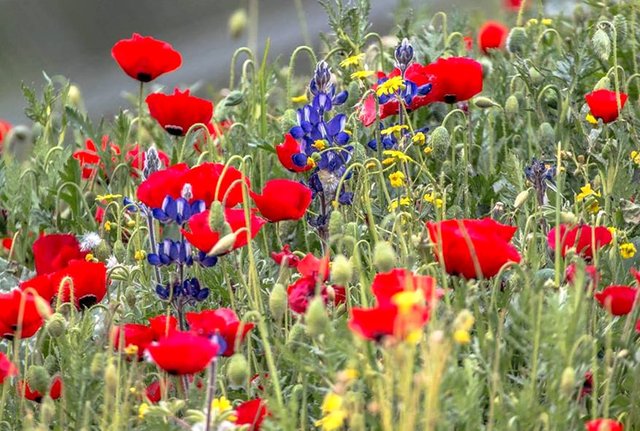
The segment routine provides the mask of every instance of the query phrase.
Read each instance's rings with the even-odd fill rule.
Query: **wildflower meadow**
[[[640,3],[634,0],[584,0],[561,14],[548,14],[543,0],[507,0],[481,13],[445,13],[398,4],[394,24],[385,35],[370,31],[370,0],[322,0],[331,32],[320,35],[318,46],[299,45],[289,56],[271,56],[269,40],[259,41],[258,49],[241,48],[230,58],[214,59],[229,65],[228,82],[222,89],[204,85],[167,87],[162,79],[192,60],[171,42],[140,34],[124,34],[111,48],[112,66],[127,76],[119,112],[101,119],[84,109],[83,93],[71,77],[43,75],[42,82],[23,84],[28,126],[15,127],[0,120],[0,270],[0,430],[183,430],[206,431],[310,430],[337,431],[485,430],[640,431],[640,228],[640,69]],[[25,159],[15,155],[26,128],[34,143]],[[237,13],[229,23],[235,32],[252,23]]]

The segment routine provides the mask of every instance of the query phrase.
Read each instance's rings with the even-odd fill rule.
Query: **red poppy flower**
[[[599,279],[599,275],[596,267],[592,265],[585,265],[585,273],[589,282],[597,286]],[[576,276],[577,268],[575,263],[572,263],[566,267],[565,274],[565,281],[569,284],[573,284]]]
[[[356,307],[352,308],[348,326],[353,332],[364,339],[373,341],[380,342],[387,337],[392,337],[398,339],[405,339],[421,329],[429,320],[429,310],[427,306],[415,307],[405,313],[401,313],[398,307],[393,305],[387,305],[370,308],[364,308]]]
[[[175,375],[195,374],[204,370],[215,357],[218,353],[219,347],[216,343],[206,338],[187,332],[176,331],[160,340],[149,345],[146,351],[153,362],[160,368],[170,374]]]
[[[472,51],[473,49],[473,38],[470,36],[464,36],[463,39],[464,46],[466,51]]]
[[[74,235],[68,234],[50,234],[40,236],[33,244],[33,250],[35,269],[38,274],[45,274],[57,271],[67,266],[70,261],[76,259],[84,259],[87,253],[80,250],[80,244]]]
[[[316,289],[318,282],[323,283],[315,276],[306,276],[297,280],[292,284],[288,286],[287,292],[288,296],[288,303],[291,310],[296,313],[301,314],[305,313],[310,302],[316,296]],[[325,304],[331,302],[337,305],[346,301],[346,291],[344,287],[335,285],[329,286],[322,284],[319,292]]]
[[[607,419],[599,418],[600,419],[589,420],[585,425],[585,431],[624,431],[624,427],[622,423],[611,419]]]
[[[483,277],[490,278],[496,275],[504,265],[510,262],[520,263],[521,258],[517,250],[510,242],[517,228],[501,224],[489,218],[479,220],[448,220],[436,223],[427,223],[430,238],[436,247],[435,255],[445,266],[447,273],[454,275],[460,275],[467,279]]]
[[[520,8],[523,0],[504,0],[505,9],[506,8],[512,11],[518,11]]]
[[[85,260],[74,260],[65,268],[57,272],[51,276],[52,284],[54,288],[55,295],[57,296],[61,288],[61,301],[64,303],[69,302],[73,299],[74,304],[77,309],[89,308],[102,300],[106,294],[106,267],[104,263],[100,262],[89,262]]]
[[[20,380],[17,385],[16,389],[17,389],[19,395],[24,397],[25,399],[39,403],[42,401],[43,396],[40,392],[31,389],[29,385],[26,381]],[[49,395],[51,399],[56,400],[60,398],[63,386],[61,376],[57,375],[52,379],[49,391]]]
[[[0,384],[3,384],[6,378],[9,378],[18,375],[18,369],[9,359],[3,352],[0,352]]]
[[[131,167],[135,170],[141,170],[144,168],[144,164],[146,157],[146,152],[142,151],[141,153],[139,144],[135,144],[135,146],[125,154],[125,161],[131,164]],[[168,167],[170,164],[170,158],[164,151],[158,150],[158,156],[164,167]],[[138,177],[137,173],[135,173],[131,176]]]
[[[388,305],[393,303],[394,296],[399,293],[417,291],[421,292],[424,298],[427,303],[432,303],[443,296],[443,291],[436,289],[435,279],[429,276],[417,275],[407,269],[401,268],[397,268],[385,273],[379,273],[374,277],[371,288],[375,297],[380,305]]]
[[[85,150],[78,150],[73,153],[73,158],[77,159],[82,169],[82,179],[90,179],[98,170],[98,167],[104,171],[104,163],[101,163],[101,157],[95,144],[92,139],[87,139],[85,143]],[[108,149],[113,156],[119,155],[121,152],[119,147],[113,143],[109,143],[109,137],[105,135],[102,137],[101,144],[101,152],[104,153],[108,151]],[[111,159],[115,161],[115,156]]]
[[[214,201],[223,202],[226,207],[231,208],[243,202],[242,181],[246,183],[247,187],[250,187],[250,181],[242,172],[232,166],[226,166],[221,163],[216,163],[206,162],[192,168],[183,175],[182,183],[191,185],[194,200],[203,200],[207,207]],[[180,196],[172,196],[176,198]]]
[[[201,336],[209,337],[218,336],[224,340],[226,346],[221,346],[221,354],[224,356],[232,356],[235,352],[236,342],[242,341],[250,330],[254,327],[254,323],[242,323],[232,309],[226,308],[221,308],[214,310],[205,310],[198,313],[194,312],[186,313],[186,318],[191,331]]]
[[[153,333],[153,338],[155,342],[177,330],[178,323],[176,318],[173,316],[169,316],[167,319],[167,315],[160,315],[148,319],[150,328]]]
[[[637,294],[637,288],[627,286],[613,285],[607,287],[601,291],[594,294],[595,299],[599,302],[600,305],[614,315],[619,316],[625,315],[631,312],[633,308]]]
[[[208,124],[211,120],[213,113],[213,102],[190,95],[190,89],[183,92],[176,88],[173,94],[169,95],[158,93],[154,93],[147,96],[146,100],[151,116],[170,134],[176,136],[184,136],[193,125],[198,124]]]
[[[556,229],[560,230],[560,250],[562,257],[565,257],[570,248],[574,248],[579,255],[588,260],[593,258],[594,253],[602,247],[608,245],[613,239],[610,231],[605,227],[591,227],[587,225],[581,225],[571,228],[568,225],[562,224],[555,228],[551,229],[547,237],[548,245],[552,250],[556,250]]]
[[[483,87],[483,81],[482,66],[479,62],[467,57],[450,57],[446,59],[440,58],[434,62],[423,67],[421,74],[427,76],[433,76],[432,81],[433,87],[431,91],[427,96],[430,96],[431,100],[443,102],[451,104],[469,99],[481,92]]]
[[[493,21],[487,21],[481,28],[478,35],[478,44],[481,50],[486,54],[492,49],[500,49],[504,46],[509,30],[509,29],[499,22]]]
[[[155,380],[149,384],[145,390],[145,395],[148,401],[154,404],[158,403],[162,397],[162,392],[161,385],[159,380]]]
[[[131,346],[135,346],[137,349],[137,354],[138,358],[142,358],[144,351],[150,343],[154,341],[154,333],[152,329],[144,325],[138,324],[129,323],[119,326],[114,326],[111,335],[113,342],[115,351],[123,350]],[[121,338],[123,342],[121,347]]]
[[[40,307],[48,307],[47,303],[42,301],[42,299],[31,293],[24,292],[19,289],[15,289],[10,292],[4,293],[0,293],[0,337],[8,339],[13,339],[16,335],[22,338],[28,338],[34,335],[42,326],[45,317],[40,312],[47,312]],[[37,303],[40,299],[40,304]]]
[[[219,232],[212,231],[209,222],[209,212],[208,210],[190,217],[188,224],[188,229],[181,229],[182,234],[196,248],[206,253],[210,252],[217,243],[221,237]],[[244,209],[225,209],[225,220],[230,226],[232,231],[237,234],[235,241],[229,251],[245,246],[249,239],[248,235]],[[255,238],[261,228],[267,221],[255,215],[252,210],[250,217],[250,223],[251,239]]]
[[[616,92],[604,89],[597,90],[585,95],[585,99],[588,105],[592,115],[596,118],[601,119],[605,124],[616,120],[619,114],[617,100],[617,96]],[[628,96],[624,93],[620,93],[620,108],[622,109],[627,100]]]
[[[111,52],[112,56],[124,72],[132,78],[142,82],[149,82],[166,73],[171,72],[177,69],[181,66],[182,60],[180,53],[174,49],[169,43],[155,39],[149,36],[144,37],[134,32],[131,39],[124,39],[117,42],[113,47]]]
[[[292,172],[304,172],[314,168],[314,163],[303,154],[300,143],[290,134],[286,134],[284,142],[275,146],[276,153],[281,164],[288,170]],[[304,166],[300,166],[293,161],[296,156],[307,162]]]
[[[0,119],[0,151],[2,150],[2,146],[4,139],[12,128],[12,126],[9,122]]]
[[[166,196],[170,196],[176,198],[180,197],[182,190],[184,184],[182,180],[189,168],[185,163],[181,163],[153,173],[138,186],[136,194],[139,201],[151,208],[161,208],[164,200]]]
[[[271,255],[272,258],[277,265],[282,265],[284,261],[289,268],[296,268],[300,262],[300,258],[296,254],[292,253],[289,245],[285,244],[280,252],[272,252]]]
[[[259,431],[265,418],[271,415],[264,400],[258,398],[256,399],[247,401],[242,403],[235,408],[236,416],[237,418],[235,422],[236,425],[249,425],[246,431]]]
[[[40,296],[47,302],[51,302],[51,300],[55,295],[54,287],[52,284],[50,275],[46,274],[36,276],[28,280],[21,282],[19,286],[20,290],[24,291],[28,293],[36,293]]]
[[[586,371],[588,372],[585,372],[583,383],[582,383],[578,397],[579,400],[591,394],[593,390],[593,373],[590,371]]]
[[[304,216],[312,200],[312,191],[307,186],[295,181],[284,179],[274,179],[266,182],[261,195],[251,191],[250,194],[263,217],[272,222],[276,222],[286,220],[299,220]]]
[[[2,238],[2,246],[6,251],[10,251],[12,247],[13,243],[13,238],[11,237],[4,237],[6,238]]]

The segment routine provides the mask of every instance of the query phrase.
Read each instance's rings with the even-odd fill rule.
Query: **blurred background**
[[[170,42],[183,55],[183,65],[178,71],[159,78],[156,82],[169,87],[203,81],[211,83],[217,88],[227,85],[231,55],[238,47],[255,44],[260,50],[268,37],[271,41],[270,60],[280,55],[288,57],[294,48],[308,41],[317,42],[319,33],[330,31],[325,13],[317,0],[254,0],[252,8],[257,5],[258,27],[249,26],[235,39],[229,33],[229,19],[238,8],[247,7],[247,1],[224,0],[0,0],[0,117],[14,124],[26,123],[21,83],[40,88],[44,81],[43,70],[50,76],[63,75],[80,87],[88,110],[94,118],[115,113],[121,108],[129,105],[122,95],[124,91],[137,92],[137,84],[123,73],[111,58],[110,51],[115,42],[136,32]],[[505,14],[501,6],[503,0],[371,0],[373,30],[384,34],[393,30],[394,12],[400,3],[405,7],[427,9],[432,12],[443,10],[453,13],[480,11],[487,18],[496,19]],[[562,4],[566,0],[552,0],[552,6]]]

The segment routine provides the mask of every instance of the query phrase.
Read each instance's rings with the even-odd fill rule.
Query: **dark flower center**
[[[444,96],[444,102],[450,104],[452,104],[456,102],[457,100],[457,96],[454,94],[448,94]]]
[[[142,82],[150,82],[152,79],[151,74],[143,72],[139,72],[137,75],[137,80],[138,80]]]
[[[184,131],[182,127],[181,126],[173,125],[167,125],[163,128],[170,134],[176,136],[182,136]]]
[[[80,298],[79,297],[78,304],[80,309],[88,309],[97,303],[97,297],[94,295],[86,295]]]

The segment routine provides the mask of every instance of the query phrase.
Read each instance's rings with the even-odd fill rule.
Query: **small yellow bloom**
[[[124,348],[124,353],[131,356],[137,355],[139,349],[137,345],[131,344]]]
[[[149,405],[145,403],[141,403],[138,410],[138,417],[139,419],[143,419],[149,409]]]
[[[315,422],[315,425],[320,427],[324,431],[335,431],[341,429],[345,419],[346,419],[347,413],[343,406],[343,397],[330,391],[325,397],[321,408],[324,416],[319,420]]]
[[[358,370],[357,370],[353,368],[348,368],[342,371],[344,379],[348,381],[351,381],[357,379],[359,375]]]
[[[428,146],[424,148],[423,152],[427,155],[431,154],[433,152],[433,148],[429,146]]]
[[[420,145],[424,145],[426,142],[426,137],[424,133],[422,132],[417,132],[412,138],[412,142],[415,144]]]
[[[424,302],[424,293],[420,290],[405,290],[407,291],[402,291],[392,296],[392,301],[398,308],[400,315],[405,315],[410,313],[415,306],[420,304]]]
[[[433,205],[437,208],[441,208],[443,204],[443,200],[442,199],[437,197],[436,193],[432,191],[431,193],[428,193],[423,196],[423,199],[427,202]]]
[[[88,253],[85,257],[85,259],[87,262],[91,262],[96,261],[95,257],[92,253]]]
[[[620,254],[623,259],[628,259],[634,257],[637,251],[636,247],[633,243],[627,242],[628,243],[624,243],[619,246],[619,250]]]
[[[377,96],[390,95],[396,93],[401,90],[405,90],[406,86],[401,76],[395,76],[388,79],[379,85],[376,91]]]
[[[304,103],[308,102],[308,98],[306,93],[303,94],[298,96],[295,96],[291,97],[291,101],[294,103]]]
[[[312,146],[318,150],[321,151],[327,148],[327,144],[325,140],[323,139],[317,139],[319,140],[315,140]]]
[[[146,257],[146,252],[143,250],[136,250],[134,254],[134,256],[135,260],[139,262],[145,259]]]
[[[636,165],[640,165],[640,152],[634,150],[630,153],[630,157],[634,164],[635,163]]]
[[[104,224],[104,228],[107,232],[111,230],[112,226],[111,222],[110,221],[106,221]]]
[[[130,393],[135,395],[137,392],[137,391],[136,387],[133,387],[133,386],[129,388],[129,391]]]
[[[405,177],[405,176],[401,171],[397,171],[389,175],[389,180],[392,187],[402,187],[404,183]]]
[[[107,194],[105,195],[97,195],[95,199],[97,200],[95,201],[110,201],[122,198],[122,195],[120,194]]]
[[[538,20],[536,18],[532,18],[527,21],[527,25],[529,26],[538,24]]]
[[[599,197],[602,195],[600,193],[595,191],[592,189],[590,184],[589,183],[582,187],[580,188],[581,192],[577,195],[576,196],[576,200],[579,201],[583,201],[586,197],[590,196]]]
[[[468,331],[461,329],[454,331],[454,338],[455,342],[462,345],[470,343],[471,339],[470,333]]]
[[[598,120],[590,113],[588,114],[587,114],[585,118],[587,122],[591,123],[589,124],[594,124],[594,125],[598,124]]]
[[[607,229],[611,234],[611,235],[615,237],[617,233],[617,229],[614,227],[607,227]]]
[[[383,150],[382,154],[396,160],[406,162],[413,162],[413,159],[401,151],[395,150]]]
[[[310,167],[315,167],[316,165],[316,163],[310,156],[307,160],[307,166]]]
[[[402,130],[408,129],[408,125],[394,125],[381,130],[381,135],[397,134],[401,133]]]
[[[351,79],[355,80],[356,79],[364,79],[368,78],[374,74],[374,71],[366,70],[360,70],[355,72],[354,72],[350,75]]]
[[[136,221],[132,219],[127,221],[127,226],[131,228],[136,226]]]
[[[211,404],[212,409],[219,413],[222,413],[231,409],[232,409],[232,404],[226,397],[222,396],[214,399]]]
[[[547,26],[551,26],[553,24],[553,20],[550,18],[543,18],[541,21],[543,25]]]
[[[345,68],[352,66],[357,66],[361,64],[365,56],[364,52],[359,54],[355,55],[346,58],[342,61],[339,64],[340,67]]]

